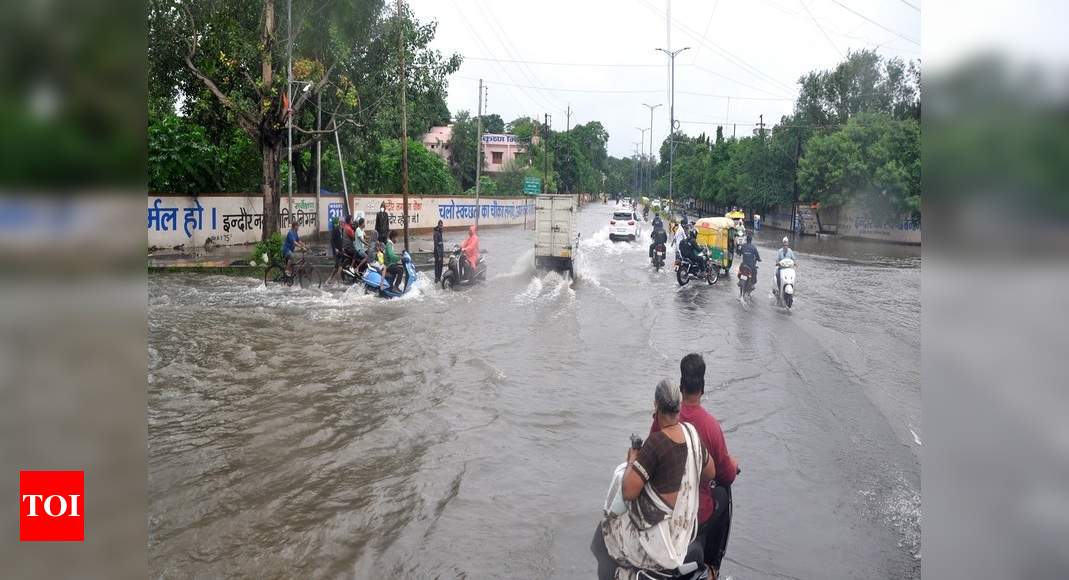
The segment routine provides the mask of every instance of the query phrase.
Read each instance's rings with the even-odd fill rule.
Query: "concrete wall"
[[[875,219],[868,211],[863,208],[849,204],[840,208],[827,208],[819,211],[821,223],[825,232],[835,233],[842,237],[920,245],[922,240],[920,224],[907,217],[897,219],[888,224],[883,224],[883,220]],[[784,230],[791,230],[792,211],[789,206],[775,208],[763,216],[763,225]],[[816,211],[803,207],[800,212],[803,225],[803,231],[808,234],[817,234]]]
[[[217,245],[229,245],[254,243],[260,240],[263,215],[262,197],[258,194],[213,194],[199,196],[149,195],[147,199],[147,245],[168,248],[183,244],[188,248],[204,246],[209,238]],[[481,226],[521,225],[534,218],[534,198],[500,197],[482,197],[477,210],[474,197],[422,196],[409,196],[409,231],[431,230],[441,218],[447,228],[474,225],[476,210]],[[326,232],[332,218],[344,216],[344,200],[340,197],[322,196],[318,217],[315,210],[316,199],[314,195],[302,194],[293,198],[293,215],[302,237],[308,236],[317,230]],[[361,196],[352,196],[351,213],[363,212],[372,228],[380,203],[386,203],[392,227],[402,228],[402,198],[398,196]],[[283,197],[281,205],[282,219],[281,230],[290,227],[287,199]]]

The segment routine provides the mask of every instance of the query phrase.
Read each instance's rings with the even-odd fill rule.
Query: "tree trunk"
[[[280,172],[281,146],[277,144],[261,143],[262,161],[262,184],[263,206],[262,240],[268,240],[272,234],[280,231]]]

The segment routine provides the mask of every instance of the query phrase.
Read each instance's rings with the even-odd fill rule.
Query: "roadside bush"
[[[257,242],[249,259],[251,265],[256,266],[266,266],[273,262],[274,263],[283,264],[282,253],[283,238],[281,232],[274,232],[268,240]],[[270,261],[264,264],[263,256],[266,252]]]

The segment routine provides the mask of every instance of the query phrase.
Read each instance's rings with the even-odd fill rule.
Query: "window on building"
[[[492,164],[503,164],[503,152],[492,152]]]

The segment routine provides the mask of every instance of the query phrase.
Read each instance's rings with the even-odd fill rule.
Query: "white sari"
[[[616,571],[618,579],[632,577],[639,569],[665,571],[673,570],[682,565],[689,545],[695,538],[697,531],[698,492],[701,469],[701,443],[693,427],[687,423],[680,423],[683,427],[687,449],[687,458],[683,477],[674,508],[667,508],[647,482],[645,491],[655,502],[659,502],[667,514],[661,522],[646,529],[638,529],[627,510],[620,514],[618,509],[612,510],[613,503],[619,506],[617,495],[621,492],[623,474],[626,470],[618,467],[605,505],[605,517],[601,524],[607,551],[620,568]]]

